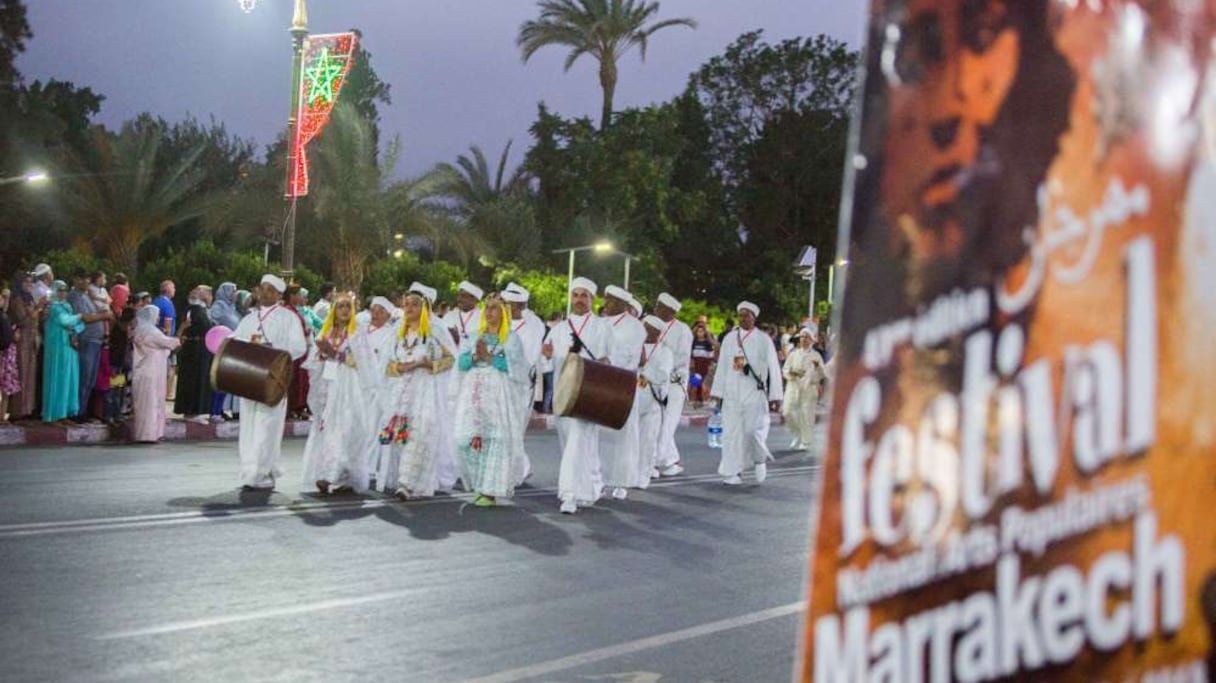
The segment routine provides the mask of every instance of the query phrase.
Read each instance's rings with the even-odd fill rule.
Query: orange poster
[[[798,679],[817,683],[1035,681],[1102,683],[1216,682],[1216,50],[1216,0],[874,0],[842,233],[847,261],[829,438],[819,496]]]

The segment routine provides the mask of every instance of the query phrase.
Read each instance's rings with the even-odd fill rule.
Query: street
[[[505,683],[574,681],[703,682],[789,681],[798,629],[809,536],[809,516],[816,466],[806,453],[788,451],[789,433],[775,425],[768,441],[777,458],[764,485],[724,486],[715,474],[717,452],[706,447],[703,428],[682,429],[678,436],[688,472],[571,516],[559,515],[555,495],[558,455],[556,432],[529,433],[527,444],[536,472],[508,506],[475,509],[463,493],[404,504],[378,495],[321,497],[298,491],[303,438],[284,442],[285,479],[273,495],[238,491],[234,441],[0,451],[0,533],[3,678],[8,681],[341,681],[376,677],[400,681]]]

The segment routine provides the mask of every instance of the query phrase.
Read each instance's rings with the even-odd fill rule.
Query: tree
[[[632,48],[637,47],[644,61],[650,37],[658,31],[673,26],[697,27],[696,22],[691,17],[653,21],[659,10],[659,3],[645,0],[539,0],[540,15],[538,19],[525,21],[521,26],[516,41],[525,62],[541,48],[552,45],[570,48],[563,67],[567,72],[582,55],[589,55],[599,62],[599,79],[603,95],[600,129],[606,129],[611,119],[614,95],[618,78],[618,60]]]
[[[21,0],[0,0],[0,88],[12,88],[22,80],[15,66],[16,56],[25,50],[25,41],[33,36],[26,15],[26,8]]]
[[[371,65],[371,53],[364,48],[361,41],[359,47],[353,56],[354,61],[346,77],[342,90],[341,99],[352,105],[362,118],[370,124],[375,148],[379,150],[380,137],[378,104],[391,105],[391,86],[381,80]],[[353,29],[358,35],[362,38],[361,30]]]

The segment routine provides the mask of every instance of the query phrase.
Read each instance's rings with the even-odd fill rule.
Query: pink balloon
[[[234,335],[234,331],[225,326],[217,325],[208,330],[205,336],[204,341],[206,347],[211,353],[216,354],[222,341]]]

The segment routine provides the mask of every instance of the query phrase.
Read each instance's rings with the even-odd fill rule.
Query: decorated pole
[[[288,201],[288,212],[281,258],[283,273],[290,276],[294,269],[294,256],[296,213],[298,194],[292,190],[296,165],[297,147],[294,143],[298,136],[298,114],[300,107],[300,98],[304,41],[308,33],[306,0],[296,0],[290,32],[292,37],[293,53],[291,103],[287,143],[288,155],[286,189],[285,195]]]

